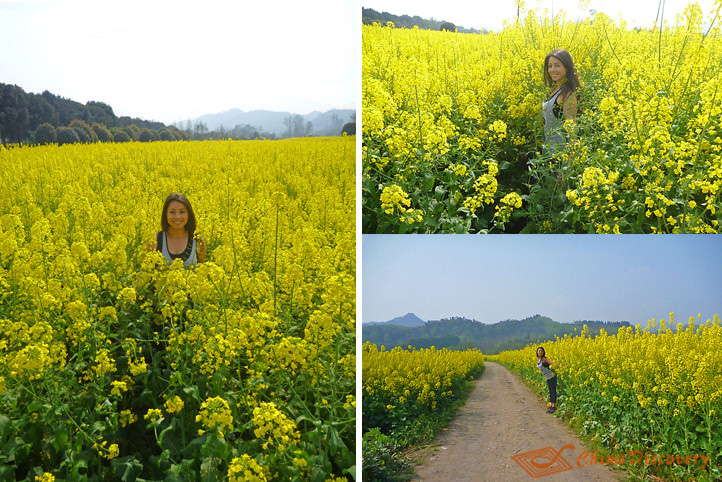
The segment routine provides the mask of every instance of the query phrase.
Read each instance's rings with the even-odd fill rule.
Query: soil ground
[[[519,378],[497,363],[487,362],[485,372],[475,385],[468,399],[449,426],[441,432],[434,443],[412,454],[418,463],[415,480],[428,481],[519,481],[530,480],[557,481],[609,481],[624,480],[623,474],[598,463],[591,464],[590,451],[574,433],[558,417],[546,413],[546,400],[540,400],[527,388]],[[517,456],[523,466],[512,456]]]

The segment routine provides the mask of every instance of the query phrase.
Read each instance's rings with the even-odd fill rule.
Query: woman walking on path
[[[556,397],[557,399],[556,388],[557,382],[556,373],[550,369],[550,365],[556,365],[556,363],[546,357],[544,348],[540,346],[537,350],[537,366],[545,377],[548,385],[550,397],[550,407],[546,413],[554,413],[556,410]]]
[[[576,91],[580,84],[578,74],[571,56],[566,50],[554,50],[546,56],[544,64],[544,80],[546,85],[552,89],[550,96],[542,105],[542,110],[544,122],[544,139],[543,154],[553,155],[561,151],[566,142],[563,125],[566,120],[574,121],[576,117],[577,105],[578,100]]]

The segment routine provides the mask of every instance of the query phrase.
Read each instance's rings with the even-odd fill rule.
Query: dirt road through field
[[[620,475],[604,465],[591,463],[592,457],[579,438],[556,417],[545,413],[547,407],[516,376],[497,363],[487,362],[485,373],[475,383],[473,391],[455,419],[437,438],[433,452],[426,462],[416,469],[416,480],[431,481],[533,481],[620,481]],[[511,456],[517,456],[518,462]]]

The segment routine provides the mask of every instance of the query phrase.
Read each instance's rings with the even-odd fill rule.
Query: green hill
[[[473,320],[460,317],[455,317],[434,321],[429,321],[422,326],[410,327],[384,323],[362,324],[362,341],[374,343],[379,346],[383,345],[388,349],[398,346],[405,347],[410,345],[416,348],[426,348],[433,346],[440,348],[477,348],[488,354],[496,354],[502,351],[522,348],[530,343],[540,343],[568,334],[572,335],[580,333],[586,323],[592,336],[597,335],[603,327],[609,334],[615,334],[621,326],[630,326],[629,322],[579,321],[572,323],[561,323],[539,314],[520,320],[507,320],[492,324],[486,324]]]

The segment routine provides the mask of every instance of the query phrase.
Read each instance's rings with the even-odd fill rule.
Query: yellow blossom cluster
[[[496,208],[497,215],[501,223],[508,222],[514,209],[518,209],[522,207],[522,199],[520,195],[516,192],[512,192],[504,196],[501,200],[499,204]]]
[[[218,429],[221,435],[224,431],[233,429],[233,419],[228,402],[219,396],[206,399],[201,405],[200,413],[196,417],[196,422],[200,422],[205,429]]]
[[[108,445],[108,441],[104,440],[99,444],[95,444],[94,447],[98,454],[105,458],[109,460],[114,458],[119,455],[119,448],[117,444],[112,444]]]
[[[239,457],[234,458],[231,462],[228,469],[228,478],[229,482],[264,482],[268,480],[261,466],[258,462],[247,454],[244,454]]]
[[[147,413],[144,415],[144,419],[149,421],[149,423],[153,423],[161,419],[163,415],[162,416],[162,411],[158,409],[148,409]]]
[[[264,451],[270,446],[275,446],[282,451],[290,444],[294,444],[298,442],[300,436],[296,424],[277,408],[273,402],[261,402],[260,405],[253,410],[253,423],[257,428],[253,431],[257,438],[266,439],[263,445]]]
[[[137,416],[130,410],[122,410],[119,415],[119,422],[122,427],[129,425],[137,421]]]
[[[286,337],[275,347],[273,353],[269,353],[268,358],[272,360],[272,364],[282,370],[287,371],[290,375],[295,376],[298,372],[306,367],[311,351],[311,349],[305,340],[297,337]]]
[[[184,407],[184,403],[182,399],[177,395],[175,395],[167,400],[164,405],[167,412],[171,414],[180,412]]]
[[[483,164],[487,167],[487,171],[479,176],[473,184],[474,194],[470,196],[464,201],[463,205],[470,210],[472,214],[484,204],[490,204],[494,203],[494,198],[497,191],[498,185],[496,177],[498,173],[498,164],[494,161],[484,161]]]
[[[408,194],[396,184],[393,184],[384,188],[380,196],[382,204],[382,208],[387,214],[391,214],[395,211],[397,211],[404,214],[411,204]]]
[[[490,132],[493,139],[498,142],[503,141],[507,136],[507,126],[505,122],[501,120],[496,120],[490,124],[488,128]]]

